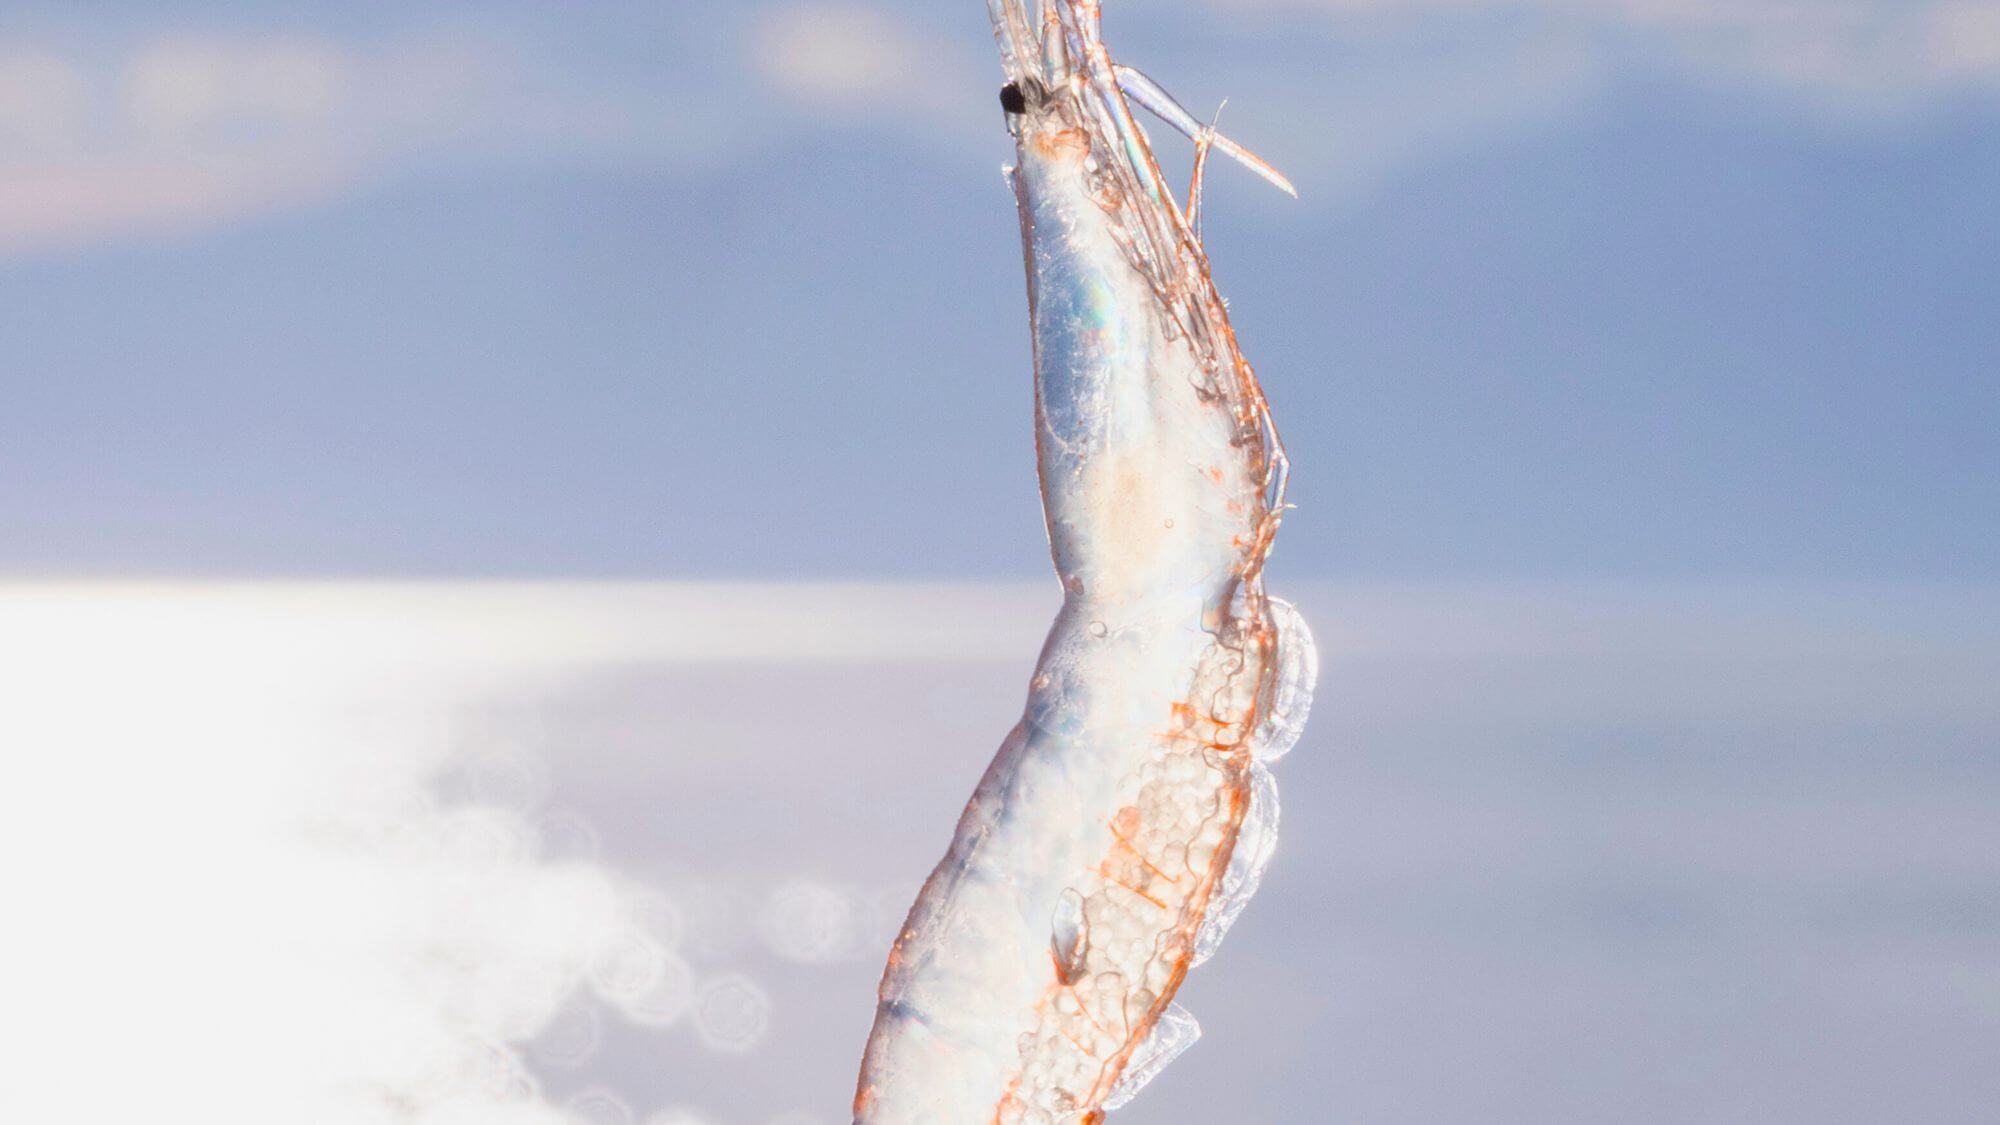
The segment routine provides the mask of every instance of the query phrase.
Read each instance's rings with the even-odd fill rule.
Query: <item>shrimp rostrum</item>
[[[1034,354],[1038,468],[1049,540],[1064,599],[1032,678],[1025,713],[984,775],[890,953],[855,1102],[855,1121],[876,1125],[1098,1123],[1195,1038],[1196,1023],[1172,1001],[1187,972],[1211,953],[1255,887],[1276,838],[1276,788],[1266,767],[1298,739],[1317,670],[1311,640],[1295,611],[1264,593],[1262,571],[1284,508],[1285,461],[1256,378],[1240,354],[1196,229],[1202,165],[1211,150],[1225,152],[1289,191],[1275,170],[1197,122],[1145,76],[1113,62],[1101,38],[1095,0],[988,0],[1007,78],[1001,98],[1018,153],[1010,175],[1024,236]],[[1136,103],[1194,139],[1196,176],[1184,210],[1164,180],[1132,105]]]

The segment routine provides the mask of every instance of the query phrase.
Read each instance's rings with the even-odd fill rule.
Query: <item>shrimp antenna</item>
[[[1207,158],[1217,136],[1216,127],[1221,112],[1228,102],[1225,98],[1208,125],[1195,139],[1195,151],[1188,200],[1187,219],[1190,230],[1198,244],[1201,240],[1201,211]]]
[[[1200,146],[1211,145],[1294,198],[1298,197],[1297,190],[1287,178],[1269,163],[1230,139],[1215,132],[1212,126],[1204,126],[1159,85],[1141,72],[1129,66],[1113,64],[1119,88],[1129,97]]]

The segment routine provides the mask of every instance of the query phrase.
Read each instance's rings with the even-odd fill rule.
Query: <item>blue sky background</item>
[[[1030,459],[1027,349],[1015,223],[996,170],[1010,151],[992,99],[995,69],[981,5],[676,3],[317,5],[10,5],[0,43],[0,570],[15,574],[1034,577],[1046,566]],[[1972,2],[1385,2],[1131,1],[1107,12],[1112,45],[1197,108],[1231,97],[1226,123],[1301,183],[1299,204],[1219,168],[1208,237],[1220,279],[1293,451],[1298,506],[1276,565],[1295,576],[1984,580],[2000,575],[1996,362],[2000,362],[2000,6]]]

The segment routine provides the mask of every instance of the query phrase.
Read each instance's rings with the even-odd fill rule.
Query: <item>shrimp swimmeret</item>
[[[1113,63],[1101,39],[1095,0],[989,1],[1008,81],[1001,96],[1018,151],[1011,174],[1025,239],[1035,364],[1038,466],[1049,538],[1065,597],[1032,679],[1025,714],[985,774],[890,954],[854,1107],[865,1125],[1091,1124],[1122,1103],[1198,1034],[1194,1020],[1171,1002],[1188,969],[1208,956],[1256,886],[1275,839],[1277,791],[1265,766],[1296,742],[1317,673],[1311,639],[1295,611],[1263,593],[1262,569],[1282,512],[1285,463],[1255,377],[1239,353],[1195,227],[1202,160],[1215,147],[1290,190],[1269,166],[1199,125],[1144,76]],[[1167,188],[1128,98],[1195,137],[1197,173],[1186,213]]]

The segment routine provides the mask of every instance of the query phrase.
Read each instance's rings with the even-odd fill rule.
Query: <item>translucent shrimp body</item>
[[[1066,597],[1031,682],[1026,711],[984,776],[891,952],[855,1104],[855,1121],[878,1125],[1094,1122],[1193,1038],[1194,1023],[1170,1003],[1187,970],[1210,950],[1255,884],[1275,826],[1275,790],[1260,762],[1288,749],[1305,714],[1313,666],[1309,638],[1288,607],[1264,597],[1260,573],[1282,510],[1283,462],[1254,376],[1239,354],[1199,242],[1163,181],[1100,38],[1094,2],[990,0],[1017,113],[1009,114],[1019,153],[1013,174],[1027,257],[1035,361],[1038,467],[1052,554]]]

